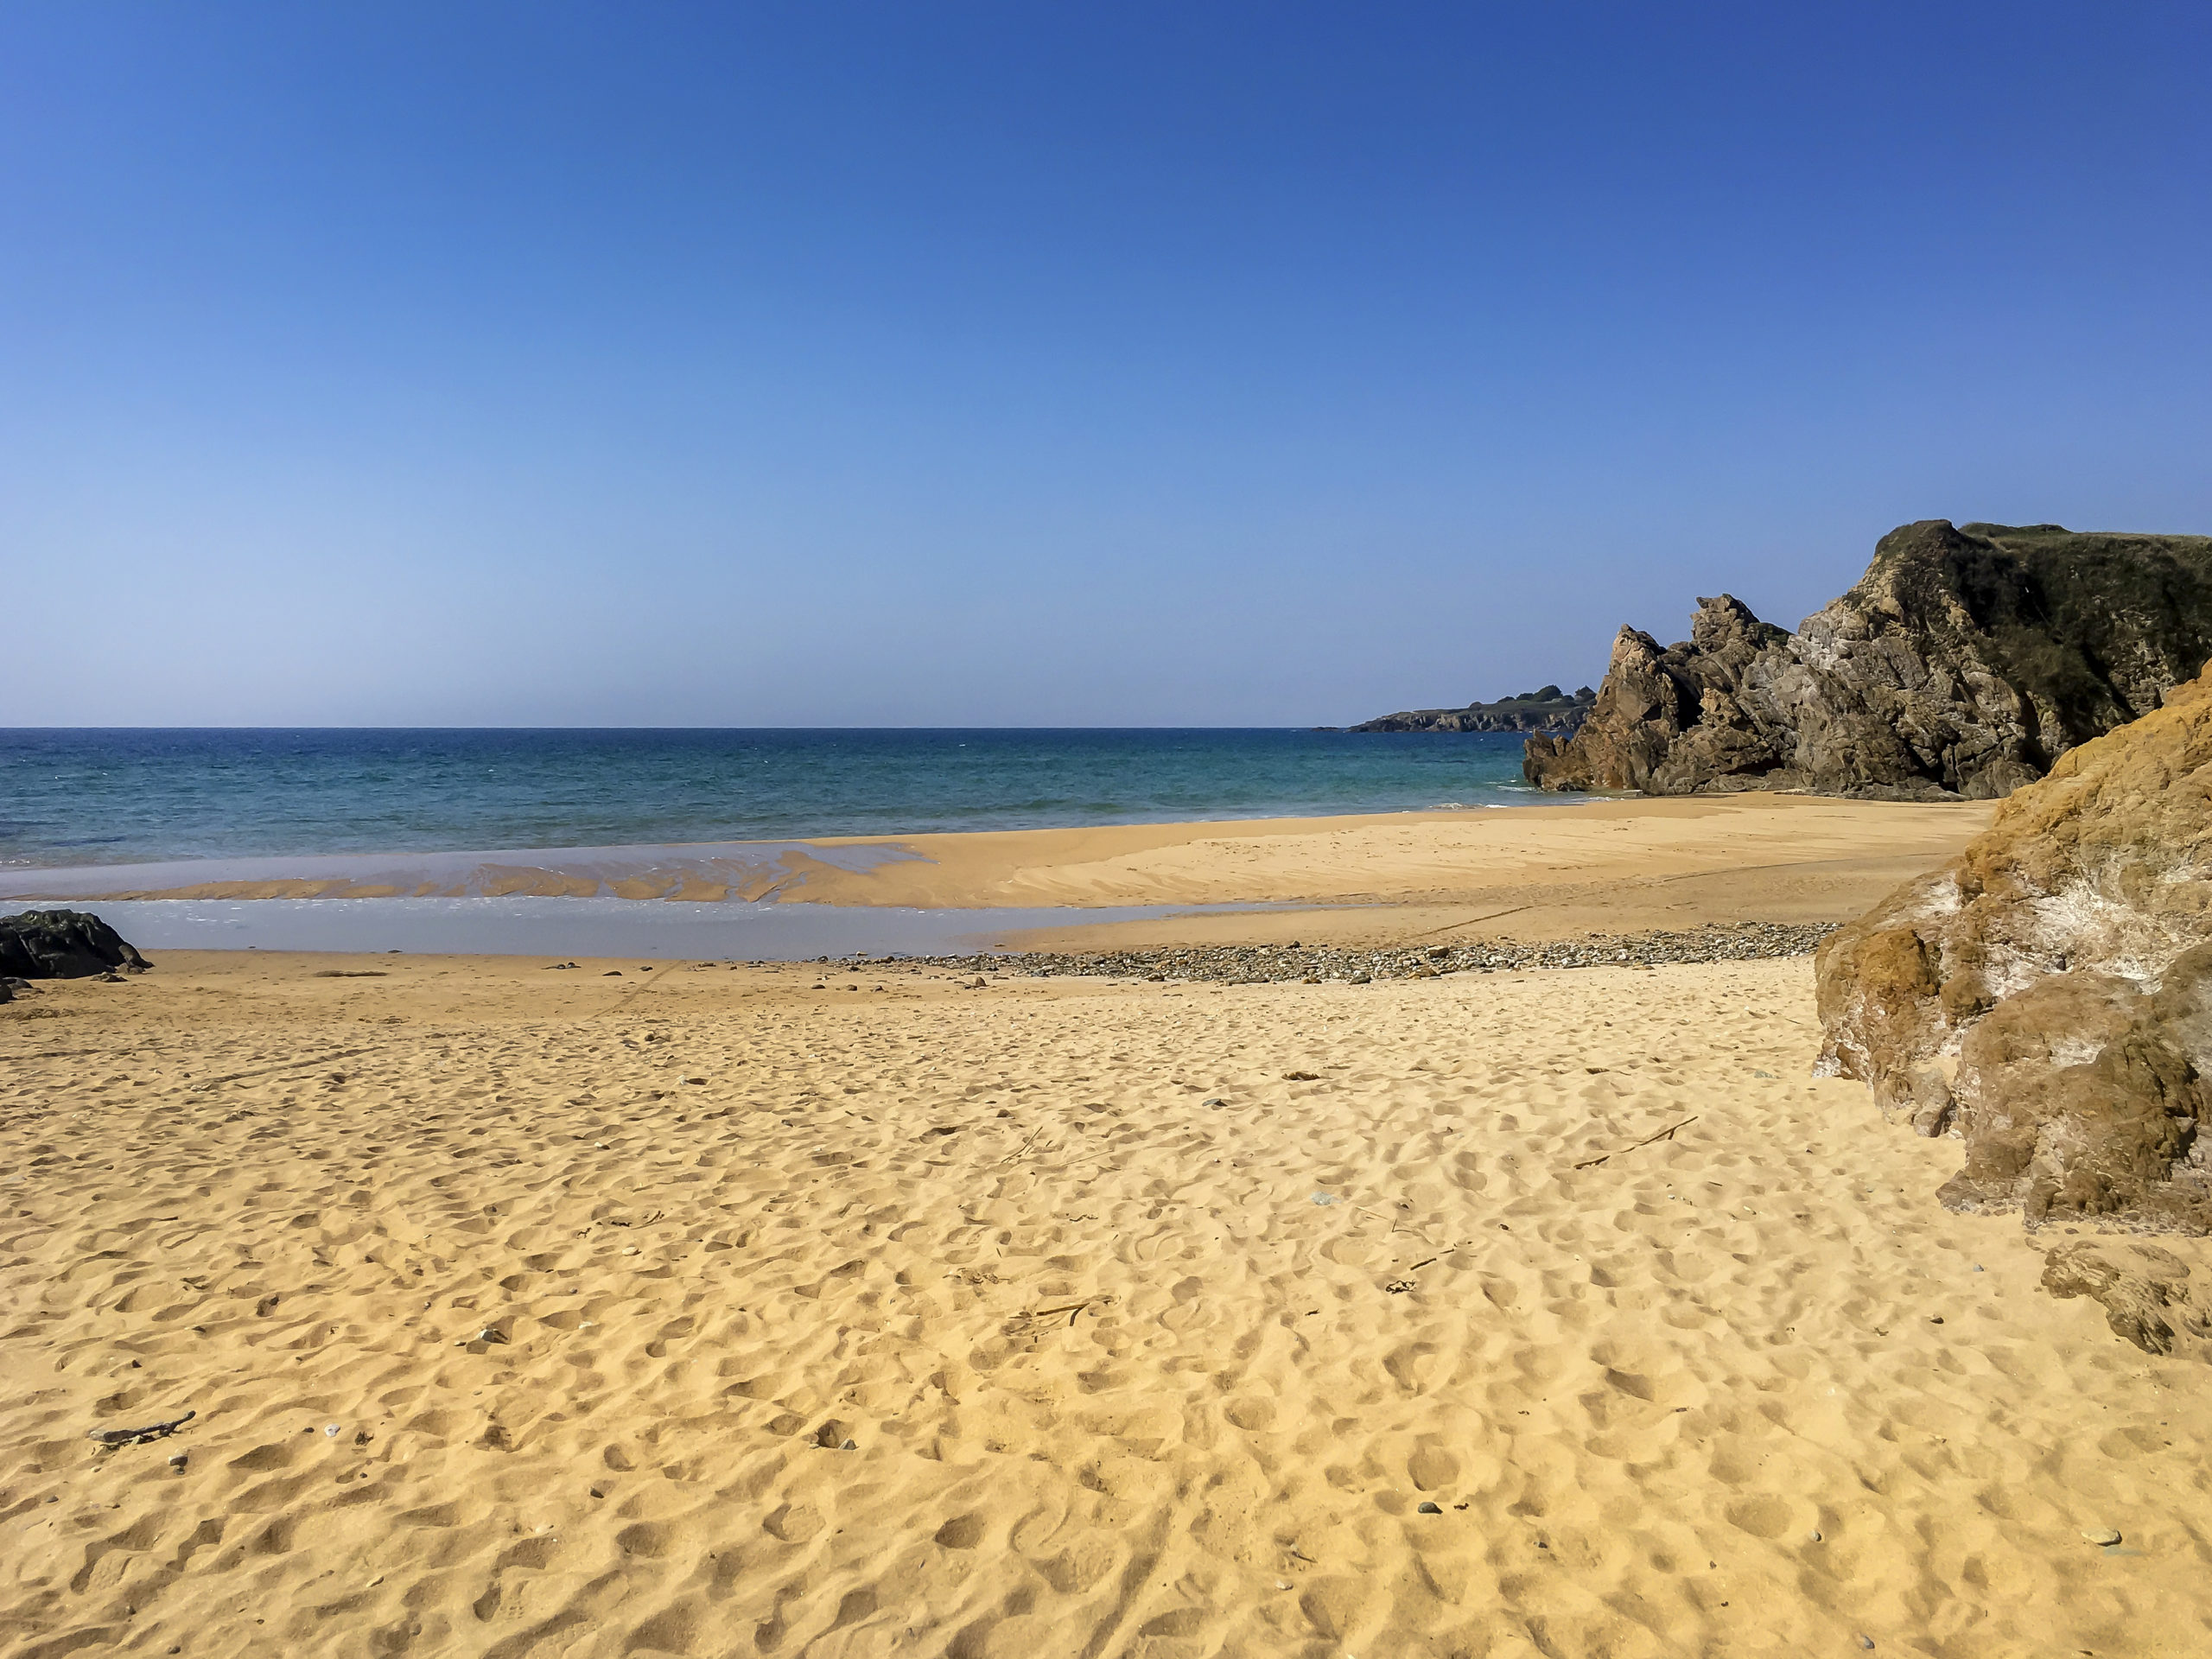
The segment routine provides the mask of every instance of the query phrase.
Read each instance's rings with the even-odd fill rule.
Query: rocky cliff
[[[1528,780],[1548,790],[1630,790],[1666,794],[1787,788],[1889,798],[1998,798],[2041,776],[2068,750],[2148,711],[2212,658],[2212,537],[2071,532],[2056,525],[2016,527],[1930,520],[1904,526],[1882,538],[1863,580],[1791,633],[1760,620],[1732,596],[1700,600],[1689,641],[1662,648],[1649,634],[1623,627],[1591,715],[1572,739],[1532,737],[1523,762]]]
[[[1969,1211],[2021,1210],[2030,1226],[2090,1217],[2138,1230],[2212,1231],[2212,670],[2141,720],[2067,752],[2044,779],[2015,793],[1953,866],[1910,884],[1824,944],[1815,961],[1825,1070],[1866,1080],[1886,1113],[1907,1114],[1921,1133],[1962,1138],[1965,1166],[1940,1193],[1947,1206]],[[2113,1306],[2097,1273],[2069,1271],[2059,1276]]]
[[[1596,702],[1598,693],[1586,685],[1570,697],[1554,684],[1490,702],[1476,702],[1461,709],[1403,711],[1370,721],[1348,728],[1356,732],[1517,732],[1572,735],[1581,725]]]

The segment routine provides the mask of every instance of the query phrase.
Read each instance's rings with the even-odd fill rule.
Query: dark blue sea
[[[1526,802],[1517,734],[1367,734],[1210,728],[1179,730],[477,730],[0,729],[0,868],[76,866],[204,858],[720,842],[1335,814]]]

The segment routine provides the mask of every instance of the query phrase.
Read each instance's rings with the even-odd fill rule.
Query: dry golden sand
[[[1056,981],[960,989],[947,977],[687,968],[549,972],[534,961],[175,955],[130,983],[51,985],[0,1015],[0,1647],[11,1653],[976,1656],[1747,1656],[1853,1654],[2119,1656],[2212,1651],[2212,1402],[2202,1370],[2119,1344],[2090,1304],[2050,1300],[2018,1221],[1953,1217],[1931,1201],[1957,1150],[1882,1127],[1861,1088],[1808,1077],[1815,1040],[1806,962],[1223,988]],[[86,1434],[198,1411],[174,1439],[102,1452]],[[1575,1166],[1694,1115],[1672,1140]],[[2081,1540],[2102,1524],[2126,1533],[2117,1554]]]

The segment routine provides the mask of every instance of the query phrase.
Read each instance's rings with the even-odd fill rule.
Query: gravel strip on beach
[[[1774,959],[1810,954],[1837,926],[1834,924],[1748,923],[1678,931],[1586,935],[1579,938],[1531,944],[1497,938],[1471,944],[1357,948],[1300,945],[1192,946],[1100,952],[988,952],[948,957],[855,957],[817,959],[823,966],[848,969],[894,962],[900,965],[1037,977],[1063,976],[1243,983],[1332,982],[1362,983],[1383,979],[1433,977],[1450,973]]]

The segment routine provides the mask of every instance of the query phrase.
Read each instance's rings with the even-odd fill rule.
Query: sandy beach
[[[2094,1306],[2038,1289],[2044,1239],[1935,1205],[1957,1148],[1885,1126],[1859,1085],[1808,1076],[1816,1040],[1808,960],[1245,987],[612,961],[173,952],[140,978],[48,983],[1,1010],[0,1649],[10,1653],[642,1655],[1537,1656],[2190,1655],[2208,1645],[2212,1418],[2197,1368],[2120,1344]],[[1029,903],[1160,893],[1330,903],[1296,919],[1381,940],[1437,925],[1522,932],[1846,914],[1979,829],[1985,810],[1787,801],[1596,804],[1535,813],[1010,836],[882,874]],[[173,1435],[105,1450],[86,1436],[191,1413]],[[1260,938],[1283,917],[1229,918]]]
[[[93,4],[0,3],[0,1659],[2212,1659],[2212,309],[2204,297],[2212,9],[2069,6]]]

